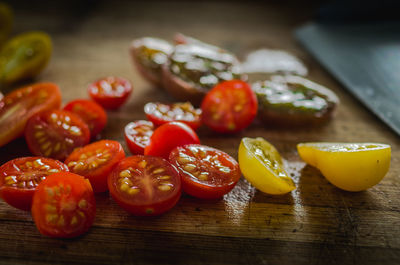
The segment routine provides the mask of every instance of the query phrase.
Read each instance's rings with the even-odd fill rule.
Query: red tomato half
[[[62,172],[51,175],[46,179],[40,183],[33,197],[32,211],[32,215],[39,232],[45,235],[53,237],[69,238],[78,236],[86,232],[92,226],[95,216],[96,208],[94,194],[89,181],[76,174],[68,172]]]
[[[149,216],[162,214],[172,208],[178,201],[181,195],[181,179],[175,167],[171,165],[168,161],[159,157],[137,155],[126,158],[119,163],[108,178],[108,184],[111,195],[118,204],[127,211],[135,215],[144,216]]]
[[[63,160],[76,148],[87,144],[90,139],[90,132],[86,123],[80,118],[71,112],[60,110],[53,110],[51,111],[43,112],[36,115],[29,119],[26,126],[25,133],[25,137],[29,148],[33,154]]]
[[[16,90],[5,96],[0,102],[0,147],[4,145],[23,134],[25,126],[29,118],[42,111],[59,108],[61,104],[61,95],[58,86],[52,83],[40,83],[24,87]]]
[[[149,121],[140,120],[133,122],[131,122],[125,126],[125,138],[127,145],[129,149],[132,154],[139,154],[143,155],[145,147],[150,144],[150,138],[153,133],[154,127],[153,123]]]
[[[74,100],[68,103],[63,109],[74,113],[87,123],[92,137],[93,139],[97,135],[103,130],[106,125],[107,121],[107,117],[106,113],[102,107],[94,101],[82,99],[77,99],[79,100]]]
[[[225,133],[232,133],[237,132],[249,126],[254,119],[257,113],[257,100],[256,96],[249,85],[245,82],[240,80],[232,80],[230,81],[226,81],[219,84],[209,91],[203,100],[201,106],[203,123],[216,132]]]
[[[170,153],[175,147],[190,144],[199,144],[200,141],[196,133],[190,127],[183,123],[179,122],[169,122],[157,128],[151,136],[149,145],[145,148],[144,153],[145,155],[158,156],[163,158],[168,159]]]
[[[101,105],[107,109],[116,109],[120,107],[128,98],[132,91],[132,87],[131,83],[127,80],[123,78],[117,77],[106,77],[108,78],[101,79],[96,81],[89,86],[88,91],[91,98]]]
[[[172,151],[169,158],[171,163],[177,168],[180,173],[182,181],[182,187],[185,192],[195,197],[207,199],[214,199],[219,198],[233,189],[233,188],[239,180],[241,175],[238,163],[230,156],[224,152],[207,146],[199,145],[185,145],[187,146],[178,147]]]
[[[75,149],[68,157],[65,161],[71,172],[81,175],[89,180],[93,188],[94,192],[103,192],[108,190],[107,181],[108,176],[116,164],[126,156],[120,142],[109,140],[100,140],[102,141],[95,142],[80,148]]]
[[[47,158],[39,157],[25,157],[12,160],[4,164],[0,168],[0,197],[11,206],[24,210],[31,210],[32,198],[37,186],[43,180],[49,175],[62,171],[68,171],[68,167],[66,165],[59,161]]]
[[[186,124],[195,130],[200,126],[201,122],[201,110],[194,108],[190,102],[178,103],[170,104],[154,103],[150,102],[145,105],[144,110],[149,120],[152,121],[155,126],[159,126],[168,122],[173,121],[177,121],[182,122]]]

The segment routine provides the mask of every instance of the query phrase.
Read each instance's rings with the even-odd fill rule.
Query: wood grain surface
[[[264,137],[276,146],[286,160],[286,165],[298,188],[286,196],[270,196],[256,190],[242,178],[233,191],[218,201],[203,201],[184,195],[175,208],[160,217],[148,219],[131,216],[123,210],[109,197],[108,193],[96,195],[98,211],[94,225],[87,234],[77,239],[65,240],[48,238],[39,234],[29,213],[19,211],[0,201],[0,264],[275,264],[400,264],[400,139],[366,109],[342,87],[296,43],[292,34],[294,29],[311,17],[311,7],[245,2],[205,2],[201,1],[155,2],[89,2],[91,6],[83,6],[77,1],[59,4],[53,3],[46,10],[20,4],[15,6],[15,33],[35,29],[45,30],[53,36],[54,52],[51,63],[38,79],[55,82],[61,87],[64,103],[77,98],[87,98],[86,85],[100,77],[115,75],[131,79],[135,89],[127,104],[118,111],[108,112],[109,122],[100,138],[118,140],[129,154],[123,136],[123,128],[130,121],[144,119],[143,106],[148,101],[173,102],[167,94],[146,82],[131,65],[128,50],[131,39],[144,36],[154,36],[169,39],[177,31],[226,48],[242,56],[251,48],[264,47],[286,50],[301,58],[309,68],[309,78],[335,90],[341,101],[336,117],[326,125],[318,128],[280,129],[257,122],[237,135],[217,135],[205,128],[200,129],[199,134],[203,144],[218,148],[236,157],[241,137]],[[354,193],[341,191],[328,183],[318,170],[303,163],[296,152],[296,144],[305,141],[383,142],[392,145],[392,164],[389,172],[380,184],[364,192]],[[0,149],[0,162],[4,163],[10,159],[29,154],[24,140],[19,139]]]

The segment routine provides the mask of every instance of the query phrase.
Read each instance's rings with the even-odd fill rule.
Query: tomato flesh
[[[168,159],[171,151],[178,146],[190,144],[199,144],[200,141],[196,133],[190,127],[183,123],[179,122],[169,122],[157,128],[151,136],[149,146],[145,147],[144,154],[146,155],[159,156]]]
[[[201,110],[194,108],[190,102],[178,103],[170,104],[154,103],[150,102],[145,105],[144,110],[149,120],[152,121],[155,126],[159,126],[168,122],[173,121],[177,121],[182,122],[186,124],[195,130],[200,126],[201,122],[200,118],[201,116]]]
[[[181,180],[177,170],[166,160],[159,157],[137,155],[126,158],[119,163],[110,175],[108,179],[108,184],[111,195],[118,204],[127,211],[135,215],[142,216],[150,216],[162,214],[172,208],[177,202],[181,195]]]
[[[126,156],[120,142],[109,140],[102,140],[97,142],[92,143],[81,148],[76,149],[69,155],[65,161],[71,172],[81,175],[89,180],[93,188],[94,192],[103,192],[108,190],[107,181],[108,176],[116,164]]]
[[[61,95],[58,86],[52,83],[39,83],[33,85],[24,87],[13,91],[5,96],[0,103],[0,147],[15,139],[23,134],[27,122],[29,118],[38,113],[47,110],[59,108],[61,104]]]
[[[61,110],[53,110],[38,114],[29,119],[26,126],[25,133],[25,138],[29,148],[33,154],[63,160],[76,148],[86,145],[90,139],[90,132],[86,123],[73,113]]]
[[[22,158],[18,158],[7,162],[0,167],[0,197],[10,205],[16,208],[27,211],[31,209],[33,195],[37,187],[42,180],[46,179],[47,176],[62,171],[68,171],[68,167],[66,165],[59,161],[47,158],[39,157],[24,157]]]
[[[169,158],[171,163],[177,168],[181,176],[182,182],[182,187],[185,192],[192,196],[204,199],[216,199],[231,191],[239,180],[241,175],[238,163],[230,156],[224,152],[204,145],[187,145],[178,147],[172,151]]]
[[[94,221],[96,209],[94,194],[89,181],[76,174],[68,172],[54,173],[40,183],[33,197],[32,212],[33,219],[40,233],[52,237],[70,238],[78,236],[88,231]]]
[[[123,78],[117,77],[106,77],[108,78],[101,79],[96,81],[89,86],[88,91],[91,98],[102,106],[107,109],[118,109],[128,98],[132,91],[132,87],[131,83],[127,80]]]
[[[245,82],[240,80],[232,80],[223,82],[215,86],[205,97],[201,105],[203,123],[215,131],[221,133],[235,133],[249,126],[256,116],[257,112],[257,100],[256,96],[249,85]]]
[[[77,99],[79,100],[74,100],[68,103],[63,109],[74,113],[87,123],[92,137],[93,139],[97,135],[103,130],[106,125],[107,121],[107,115],[103,108],[98,104],[94,101],[82,99]]]
[[[149,145],[151,136],[154,130],[154,126],[152,122],[143,120],[139,120],[134,122],[131,122],[125,126],[125,140],[129,149],[132,154],[139,154],[143,155],[145,147]]]

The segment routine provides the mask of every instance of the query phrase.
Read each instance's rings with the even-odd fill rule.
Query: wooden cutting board
[[[258,122],[237,135],[216,135],[204,127],[198,132],[203,144],[222,149],[236,158],[241,137],[264,137],[276,146],[286,160],[288,168],[298,188],[286,196],[270,196],[256,190],[242,178],[233,191],[219,201],[203,201],[185,195],[171,212],[156,218],[145,219],[132,216],[125,212],[106,194],[96,195],[98,211],[94,225],[88,233],[80,238],[69,240],[54,239],[42,236],[36,229],[29,213],[21,212],[0,201],[0,264],[71,264],[75,263],[96,264],[386,264],[400,264],[400,139],[351,96],[297,44],[292,36],[293,29],[310,18],[311,8],[300,6],[237,2],[153,2],[139,3],[115,1],[92,3],[88,7],[76,2],[47,3],[48,8],[15,3],[16,32],[40,28],[50,33],[54,41],[54,53],[50,65],[38,79],[58,83],[62,90],[64,104],[73,99],[87,97],[86,86],[94,80],[109,75],[122,76],[132,80],[134,91],[128,103],[118,111],[108,113],[109,123],[100,138],[118,140],[128,153],[123,137],[123,128],[130,121],[144,119],[143,106],[148,101],[172,102],[173,98],[144,81],[129,61],[128,48],[132,38],[147,36],[167,38],[178,31],[226,48],[242,56],[248,49],[262,47],[286,50],[301,58],[309,68],[309,78],[335,90],[341,101],[336,117],[326,125],[318,128],[278,129]],[[356,193],[344,192],[330,185],[316,169],[305,165],[299,158],[295,148],[296,144],[305,141],[381,142],[392,145],[392,164],[389,173],[381,183],[368,191]],[[0,162],[3,163],[13,158],[30,154],[22,138],[0,149]]]

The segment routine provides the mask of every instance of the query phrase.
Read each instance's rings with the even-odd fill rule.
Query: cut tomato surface
[[[246,82],[239,80],[232,80],[220,83],[208,92],[201,104],[202,118],[203,123],[216,132],[225,133],[235,133],[249,126],[256,116],[258,107],[256,95],[251,88]]]
[[[61,95],[58,86],[52,83],[39,83],[18,89],[6,95],[0,102],[0,147],[6,144],[14,139],[19,137],[23,134],[25,126],[29,118],[38,113],[47,110],[59,108],[61,104]]]
[[[95,217],[96,209],[95,199],[93,191],[89,181],[76,174],[68,172],[62,172],[53,174],[39,184],[33,198],[32,211],[32,215],[39,232],[45,235],[53,237],[69,238],[78,236],[89,230],[93,223]]]
[[[94,192],[103,192],[108,190],[107,181],[108,176],[116,164],[126,156],[120,142],[109,140],[102,140],[97,142],[92,143],[81,148],[76,149],[69,155],[65,161],[71,172],[81,175],[89,180],[93,188]]]
[[[138,155],[126,158],[119,163],[108,178],[108,184],[111,195],[118,204],[127,211],[135,215],[144,216],[149,216],[162,214],[172,208],[177,202],[181,195],[181,180],[177,170],[165,159],[158,157]]]
[[[184,146],[178,147],[172,151],[169,158],[171,163],[177,168],[181,176],[182,182],[182,187],[185,192],[195,197],[206,199],[216,199],[231,191],[239,180],[241,175],[238,164],[235,159],[230,156],[223,151],[202,145],[186,145]]]
[[[25,137],[29,148],[33,154],[63,160],[76,148],[86,145],[90,139],[90,132],[86,123],[80,118],[71,112],[60,110],[53,110],[38,114],[29,119],[26,126],[25,133]]]
[[[157,103],[150,102],[145,105],[144,110],[149,120],[152,121],[155,126],[159,126],[168,122],[173,121],[177,121],[182,122],[186,124],[195,130],[201,125],[201,110],[193,107],[193,105],[189,102],[169,104]]]
[[[139,154],[143,155],[145,147],[149,145],[151,136],[154,130],[154,126],[152,122],[143,120],[139,120],[137,121],[128,123],[125,127],[124,133],[126,142],[129,149],[132,154]]]
[[[145,147],[144,154],[146,155],[159,156],[168,159],[171,151],[178,146],[182,146],[188,144],[199,144],[200,141],[196,133],[190,127],[183,123],[179,122],[169,122],[157,128],[151,136],[149,145]]]
[[[0,167],[0,197],[6,202],[13,207],[27,211],[31,209],[33,195],[37,187],[42,180],[46,179],[46,177],[52,174],[63,171],[68,171],[68,167],[60,161],[41,157],[22,157],[7,162]]]
[[[92,138],[99,134],[103,130],[106,125],[107,121],[107,115],[103,108],[98,104],[94,101],[82,99],[77,99],[79,100],[74,100],[68,103],[63,109],[74,113],[80,117],[80,118],[86,122],[89,128]]]
[[[131,83],[127,80],[123,78],[117,77],[108,77],[96,81],[89,86],[88,91],[92,99],[107,109],[117,109],[123,105],[128,98],[132,91],[132,87]]]

